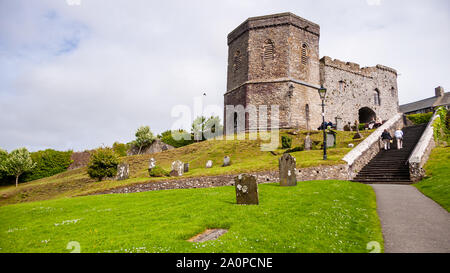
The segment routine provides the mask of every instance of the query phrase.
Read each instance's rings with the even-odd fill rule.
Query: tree
[[[7,151],[4,150],[0,148],[0,166],[2,166],[2,162],[4,162],[7,158],[8,154]],[[7,176],[7,173],[0,168],[0,181],[5,177]]]
[[[208,139],[209,139],[222,135],[223,131],[223,127],[221,123],[220,117],[216,116],[211,116],[208,120],[205,116],[200,116],[195,119],[194,120],[191,128],[191,132],[194,138],[194,140],[198,141],[202,141]]]
[[[114,177],[117,173],[117,165],[119,164],[119,160],[117,155],[112,149],[106,148],[100,148],[94,152],[91,156],[90,162],[89,162],[87,171],[89,176],[98,180],[99,181],[106,177]]]
[[[139,151],[138,154],[140,154],[143,147],[145,147],[151,144],[156,139],[151,131],[149,126],[141,126],[136,132],[135,134],[136,138],[134,142],[133,142],[136,147],[139,147]]]
[[[0,168],[8,174],[14,176],[16,181],[16,187],[18,186],[18,182],[19,178],[24,172],[30,171],[37,165],[33,161],[28,150],[25,148],[21,148],[12,151],[6,158],[3,162],[1,162]]]
[[[174,131],[169,130],[162,132],[161,135],[158,135],[158,138],[160,138],[162,142],[163,142],[176,148],[182,147],[193,143],[193,141],[190,133],[184,130],[180,129],[178,130],[172,130]]]
[[[123,157],[123,156],[127,156],[128,145],[123,143],[118,142],[114,142],[112,148],[117,155]]]

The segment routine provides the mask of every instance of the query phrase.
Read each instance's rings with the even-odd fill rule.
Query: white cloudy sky
[[[0,0],[0,147],[9,150],[24,146],[34,151],[46,148],[83,150],[111,144],[115,141],[127,142],[133,139],[135,129],[141,125],[149,125],[155,133],[171,128],[176,118],[170,116],[173,106],[182,104],[192,107],[195,97],[208,93],[202,104],[223,105],[223,94],[226,88],[227,34],[248,17],[289,11],[321,25],[320,54],[369,66],[380,63],[397,69],[401,75],[399,79],[400,102],[405,103],[432,96],[437,85],[450,89],[449,68],[449,52],[450,0],[294,0],[221,0],[167,0],[163,1],[141,0],[81,0],[81,5],[68,5],[66,0]]]

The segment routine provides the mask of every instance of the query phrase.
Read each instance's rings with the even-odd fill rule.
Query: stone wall
[[[398,112],[395,116],[386,122],[373,133],[357,146],[346,155],[342,159],[348,163],[348,178],[349,180],[353,179],[356,175],[372,158],[376,156],[381,149],[382,145],[380,139],[382,133],[386,128],[392,136],[396,129],[404,127],[403,115]]]
[[[424,164],[428,161],[429,156],[432,150],[436,145],[434,137],[434,131],[433,124],[438,115],[436,112],[428,124],[423,134],[412,153],[408,159],[409,165],[410,178],[414,182],[420,181],[425,175],[425,171],[423,168]]]
[[[321,60],[321,83],[327,90],[325,118],[334,123],[336,118],[341,118],[345,125],[349,122],[352,124],[359,119],[359,109],[366,108],[372,110],[380,120],[388,120],[398,113],[398,105],[397,72],[390,68],[379,65],[372,67],[361,68],[358,64],[337,60],[333,60],[329,57],[323,57]],[[379,93],[379,104],[375,100],[375,95],[376,89]]]
[[[68,170],[71,170],[81,168],[86,166],[89,164],[91,152],[94,152],[92,151],[86,151],[82,152],[73,152],[70,159],[74,161],[69,165]]]
[[[199,188],[204,188],[226,186],[234,186],[234,178],[239,174],[233,174],[231,175],[210,176],[175,179],[169,179],[161,181],[156,181],[132,185],[117,188],[101,192],[93,193],[96,194],[127,193],[161,190],[176,189]],[[344,164],[340,165],[322,166],[298,169],[297,172],[297,180],[300,181],[325,180],[347,180],[348,166]],[[268,171],[264,172],[250,173],[257,177],[257,183],[279,183],[279,175],[278,171]]]

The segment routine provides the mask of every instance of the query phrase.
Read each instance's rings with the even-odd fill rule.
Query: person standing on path
[[[390,150],[390,143],[392,139],[392,138],[390,134],[387,130],[386,128],[382,133],[381,138],[384,144],[384,150]]]
[[[403,132],[399,127],[395,132],[394,134],[397,141],[397,149],[402,149],[403,147],[403,137],[404,133]]]

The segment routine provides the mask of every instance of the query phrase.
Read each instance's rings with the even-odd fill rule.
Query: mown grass
[[[422,181],[415,185],[421,192],[432,199],[438,203],[443,207],[450,213],[450,147],[436,147],[432,152],[428,161],[425,166],[426,174],[427,176]]]
[[[260,140],[248,140],[248,135],[246,140],[213,140],[196,143],[180,148],[151,155],[142,155],[123,157],[121,160],[130,164],[130,179],[122,181],[115,181],[109,180],[98,182],[89,178],[85,168],[69,171],[50,177],[31,182],[20,184],[18,188],[12,186],[0,187],[0,206],[23,202],[36,201],[76,196],[105,191],[114,188],[133,184],[146,183],[163,179],[174,179],[172,178],[150,178],[147,171],[149,160],[153,156],[157,161],[158,165],[170,171],[172,161],[179,160],[190,163],[190,171],[184,174],[184,177],[211,176],[229,174],[236,174],[246,172],[254,172],[278,169],[278,159],[285,150],[276,150],[276,155],[266,151],[261,151],[261,144],[268,142]],[[328,161],[322,160],[322,150],[302,151],[291,154],[297,158],[297,168],[302,168],[321,165],[333,165],[346,163],[341,159],[352,149],[347,147],[349,143],[359,144],[363,139],[353,141],[354,132],[337,132],[337,146],[328,150]],[[292,135],[287,131],[282,131],[279,136],[289,136],[293,139],[292,147],[303,145],[307,131],[300,132],[296,135]],[[323,141],[321,131],[310,131],[312,141],[319,142]],[[228,167],[221,167],[224,156],[231,156],[232,165]],[[205,165],[208,160],[213,160],[213,168],[206,169]],[[363,136],[367,137],[373,131],[362,131]]]
[[[384,246],[380,226],[376,211],[375,194],[369,186],[345,181],[314,181],[312,182],[301,182],[295,187],[281,187],[277,184],[259,184],[260,205],[256,206],[235,205],[235,187],[159,191],[127,194],[101,195],[44,201],[0,207],[0,252],[71,252],[65,248],[70,241],[80,242],[81,252],[184,252],[279,252],[283,253],[292,252],[368,252],[366,245],[373,240]],[[203,243],[192,243],[185,241],[208,228],[224,228],[230,230],[217,240]]]

